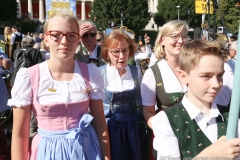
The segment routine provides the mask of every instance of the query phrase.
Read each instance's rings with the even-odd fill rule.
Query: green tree
[[[220,8],[216,9],[217,10],[216,17],[217,26],[223,26],[222,20],[222,16],[223,16],[223,20],[226,28],[228,32],[230,32],[236,34],[238,33],[238,29],[240,21],[239,16],[240,18],[240,8],[239,6],[235,6],[236,2],[236,0],[220,0]],[[222,13],[221,15],[221,11],[222,9]]]
[[[17,17],[18,5],[16,1],[17,0],[1,0],[0,7],[1,14],[0,15],[0,20],[5,21],[9,21],[16,18]]]
[[[12,25],[15,25],[21,28],[21,32],[24,33],[31,32],[35,32],[37,27],[37,24],[32,20],[28,18],[18,18],[20,19],[15,19],[11,21]]]
[[[180,5],[181,7],[179,10],[180,19],[188,21],[190,27],[193,28],[197,27],[201,27],[202,21],[202,14],[196,14],[195,11],[195,0],[159,0],[157,10],[158,8],[158,13],[154,14],[154,21],[160,26],[161,26],[165,23],[171,20],[176,20],[178,16],[177,7],[175,6]],[[235,35],[238,31],[238,26],[240,22],[240,7],[235,6],[235,5],[238,0],[219,0],[220,4],[220,9],[218,3],[217,5],[217,0],[214,0],[215,4],[216,14],[216,26],[214,26],[214,14],[210,15],[211,17],[210,22],[210,26],[216,27],[217,26],[223,26],[222,19],[223,18],[224,23],[228,31],[234,33]],[[187,8],[190,8],[190,12],[189,16],[186,16],[186,12]],[[206,15],[205,23],[207,23],[208,15]],[[222,9],[222,13],[221,15],[221,11]]]
[[[200,27],[201,25],[201,18],[202,16],[198,14],[195,14],[195,0],[167,0],[169,1],[163,0],[159,0],[157,10],[158,8],[158,12],[153,15],[155,23],[161,26],[167,22],[173,20],[177,20],[178,18],[178,10],[176,7],[177,5],[181,6],[181,8],[179,10],[179,19],[187,21],[190,27],[194,28],[195,27]],[[187,10],[189,10],[189,14],[188,15]]]
[[[120,26],[121,22],[121,12],[123,15],[123,25],[134,31],[137,31],[143,29],[147,24],[151,17],[151,15],[148,11],[148,4],[147,0],[127,0],[129,1],[123,0],[95,0],[93,3],[92,10],[90,14],[91,16],[91,20],[93,20],[96,24],[98,28],[104,29],[109,28],[109,23],[114,22],[115,25]]]

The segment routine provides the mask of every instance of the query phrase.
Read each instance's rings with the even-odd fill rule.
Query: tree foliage
[[[117,0],[95,0],[93,3],[92,10],[90,14],[91,16],[91,20],[93,20],[96,24],[98,28],[104,29],[109,28],[109,23],[114,22],[115,26],[120,26],[121,22],[121,13],[123,13],[123,25],[134,31],[140,30],[144,28],[147,24],[151,17],[151,15],[148,11],[148,4],[147,0]]]
[[[37,27],[37,24],[32,20],[28,18],[22,18],[18,19],[15,19],[11,21],[12,25],[15,25],[21,28],[21,32],[24,33],[31,32],[35,32]]]
[[[154,19],[155,23],[161,26],[167,22],[173,20],[177,20],[178,18],[178,10],[176,6],[181,6],[181,8],[179,10],[179,19],[182,20],[186,20],[191,27],[200,27],[201,25],[201,15],[196,15],[195,12],[195,0],[159,0],[158,3],[158,8],[157,6],[158,11],[155,15],[154,13]],[[189,15],[187,11],[187,10],[189,10]]]
[[[0,20],[5,21],[9,21],[16,18],[17,17],[18,5],[16,1],[17,0],[1,0],[0,7],[1,14],[0,15]]]
[[[157,10],[158,8],[158,13],[154,14],[154,21],[160,26],[171,20],[176,20],[178,17],[178,11],[176,7],[177,5],[182,6],[179,10],[180,19],[188,21],[190,27],[193,28],[197,27],[201,27],[202,21],[202,14],[196,14],[195,11],[195,0],[159,0]],[[223,16],[223,20],[226,27],[228,31],[236,34],[238,30],[238,26],[240,22],[240,7],[235,6],[236,1],[238,0],[219,0],[220,4],[220,9],[218,3],[217,5],[217,0],[214,0],[215,4],[216,14],[216,26],[223,26],[222,20],[222,16]],[[214,16],[212,13],[211,18],[210,25],[213,26],[214,24]],[[186,13],[187,8],[190,8],[190,12],[189,17]],[[206,22],[207,20],[207,14],[206,16]],[[222,9],[222,13],[221,15],[221,11]]]
[[[240,21],[240,7],[235,6],[236,2],[236,0],[220,0],[220,5],[216,6],[219,8],[217,9],[216,10],[216,18],[217,26],[223,26],[222,17],[223,14],[223,20],[226,28],[228,32],[230,32],[236,34],[238,33],[238,29]],[[222,14],[221,15],[220,9],[222,10]]]

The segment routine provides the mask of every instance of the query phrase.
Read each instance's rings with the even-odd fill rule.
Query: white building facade
[[[148,0],[149,13],[150,11],[152,15],[153,15],[153,14],[158,12],[157,9],[158,4],[158,0]],[[145,29],[148,30],[157,30],[158,28],[155,22],[154,21],[153,17],[152,17],[149,22],[146,26]]]
[[[38,20],[42,22],[45,20],[46,14],[46,7],[45,0],[16,0],[16,1],[18,4],[19,11],[18,12],[18,18],[24,17],[27,18],[27,17],[31,19],[32,20]],[[76,0],[76,16],[81,20],[85,20],[90,18],[90,14],[92,3],[95,1],[93,0]],[[157,12],[158,0],[146,0],[148,1],[148,5],[149,11],[150,12],[153,14]],[[145,29],[157,29],[157,27],[152,17]],[[152,28],[152,25],[154,25],[154,28]]]

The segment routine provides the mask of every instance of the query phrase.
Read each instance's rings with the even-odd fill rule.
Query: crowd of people
[[[5,54],[0,52],[0,76],[13,73],[11,84],[11,95],[9,95],[3,80],[1,78],[0,114],[10,109],[13,113],[13,124],[11,138],[11,154],[6,141],[3,129],[4,125],[0,123],[0,159],[29,160],[104,160],[157,160],[169,157],[178,159],[191,158],[237,158],[240,154],[240,127],[238,127],[237,138],[229,140],[225,138],[229,113],[230,102],[233,85],[237,46],[237,40],[231,43],[228,50],[221,44],[216,41],[197,40],[187,41],[188,30],[186,21],[176,20],[169,21],[162,26],[156,39],[154,47],[150,46],[150,37],[145,33],[144,42],[141,46],[121,30],[116,29],[107,35],[98,30],[93,22],[89,21],[78,22],[77,18],[65,13],[57,13],[48,19],[44,25],[44,33],[39,34],[38,38],[33,38],[30,34],[24,36],[16,26],[12,27],[13,34],[10,27],[6,27],[4,33],[5,38],[2,42],[5,46]],[[23,55],[31,55],[23,60]],[[26,59],[31,62],[25,64]]]

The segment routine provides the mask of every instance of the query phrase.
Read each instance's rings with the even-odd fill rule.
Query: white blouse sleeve
[[[20,108],[21,107],[26,106],[32,104],[32,93],[31,82],[30,75],[27,68],[21,68],[17,73],[14,85],[11,91],[11,94],[12,98],[8,100],[8,105],[11,106],[15,106]]]
[[[152,127],[154,135],[153,146],[154,149],[158,151],[158,157],[162,157],[169,156],[180,159],[180,152],[179,147],[178,140],[173,131],[170,124],[167,116],[165,112],[163,111],[161,111],[153,117],[152,122]]]
[[[148,68],[144,74],[141,85],[141,89],[142,103],[145,106],[155,106],[156,102],[156,83],[155,78],[154,76],[151,68],[149,68],[149,70]]]
[[[104,83],[102,75],[98,68],[97,68],[95,64],[92,63],[88,63],[90,64],[86,64],[88,65],[88,69],[90,81],[91,91],[91,99],[95,100],[102,99],[103,101],[104,97],[103,89],[104,87]]]

